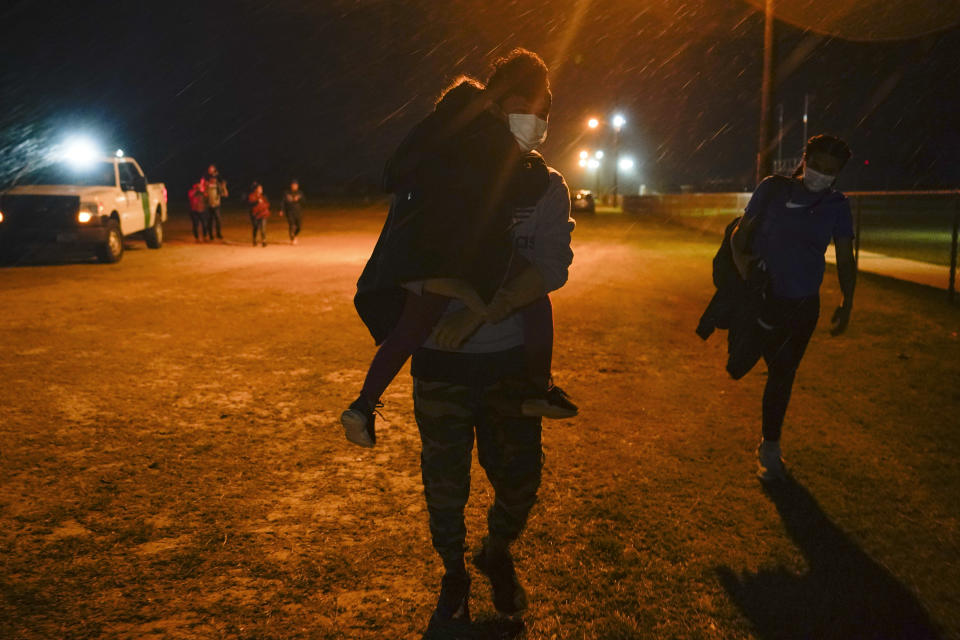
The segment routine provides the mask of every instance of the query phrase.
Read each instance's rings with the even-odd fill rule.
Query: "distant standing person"
[[[266,235],[266,229],[267,219],[270,215],[269,202],[263,193],[263,188],[261,184],[254,182],[248,198],[250,209],[249,213],[252,226],[252,245],[256,246],[259,232],[261,242],[263,247],[267,246]]]
[[[215,229],[217,239],[222,239],[221,226],[221,203],[228,195],[226,181],[221,178],[215,165],[211,164],[208,168],[207,173],[202,180],[201,183],[207,206],[207,228],[208,236],[212,241]]]
[[[206,201],[201,182],[197,181],[191,188],[188,194],[189,201],[193,235],[197,243],[201,242],[206,239],[208,232],[206,217]]]
[[[832,238],[835,244],[838,275],[844,301],[832,315],[832,335],[838,335],[847,329],[853,304],[856,272],[853,244],[854,233],[849,202],[843,194],[833,188],[838,175],[852,154],[847,144],[836,136],[819,135],[808,140],[801,164],[790,179],[780,176],[768,177],[758,186],[746,208],[743,218],[730,238],[734,262],[741,276],[746,280],[757,267],[765,271],[768,281],[759,317],[745,339],[745,349],[749,358],[763,356],[769,371],[762,399],[762,440],[758,448],[759,476],[764,481],[784,479],[786,475],[780,444],[781,431],[797,369],[817,324],[820,308],[819,291],[825,270],[824,254]]]
[[[300,190],[298,180],[292,180],[289,188],[284,194],[281,206],[281,215],[285,216],[288,224],[290,240],[291,244],[296,245],[298,236],[301,230],[303,194]]]

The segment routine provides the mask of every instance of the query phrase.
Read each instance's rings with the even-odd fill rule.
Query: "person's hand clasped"
[[[851,311],[851,307],[838,306],[834,312],[831,321],[831,335],[836,336],[840,335],[846,331],[849,323]]]
[[[505,290],[501,290],[496,294],[491,302],[487,307],[486,314],[486,321],[492,324],[496,324],[502,321],[511,314],[513,307],[511,298],[509,292]]]
[[[448,314],[441,319],[437,326],[435,337],[438,346],[444,349],[457,349],[484,321],[484,317],[467,308],[465,308]]]

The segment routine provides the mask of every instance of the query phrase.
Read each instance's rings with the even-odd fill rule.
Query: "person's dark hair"
[[[803,156],[803,161],[806,161],[813,153],[824,153],[833,157],[841,161],[841,166],[845,165],[852,155],[852,153],[847,143],[837,136],[821,134],[811,137],[807,142]],[[802,162],[794,171],[793,178],[802,175],[804,163]]]
[[[435,106],[439,106],[442,103],[464,103],[470,100],[484,90],[484,86],[482,82],[468,75],[460,75],[453,80],[440,94],[435,102]]]
[[[508,95],[520,95],[533,102],[545,101],[548,106],[551,99],[548,76],[548,69],[542,58],[534,52],[521,48],[516,48],[507,55],[494,61],[486,86],[487,93],[494,102],[499,102]]]

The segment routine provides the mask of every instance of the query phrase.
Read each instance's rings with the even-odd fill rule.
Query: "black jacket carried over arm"
[[[384,189],[393,194],[390,209],[376,246],[359,279],[354,304],[377,344],[383,341],[398,321],[406,294],[403,283],[431,278],[461,278],[473,286],[481,296],[488,300],[502,283],[512,252],[509,234],[514,207],[532,198],[531,207],[548,186],[548,170],[538,154],[524,155],[505,122],[486,111],[481,90],[465,82],[449,91],[429,116],[414,127],[387,163],[383,180]]]
[[[768,278],[762,263],[751,264],[747,280],[741,277],[734,263],[730,237],[743,218],[737,216],[725,229],[723,241],[713,260],[713,279],[716,291],[702,315],[695,332],[705,341],[717,329],[728,329],[728,360],[726,368],[732,378],[739,379],[748,373],[760,358],[764,336],[764,329],[757,321],[763,310]],[[788,193],[789,179],[781,176],[773,176],[774,186],[771,192],[778,195]],[[758,202],[757,214],[758,220],[763,218],[770,202]]]

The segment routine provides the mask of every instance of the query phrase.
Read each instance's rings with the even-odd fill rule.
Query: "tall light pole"
[[[625,118],[620,114],[615,114],[612,120],[612,124],[614,129],[614,152],[613,165],[614,169],[613,184],[613,206],[617,206],[618,188],[619,158],[620,131],[626,122]]]
[[[773,65],[775,57],[774,10],[775,0],[765,0],[765,17],[763,63],[763,73],[761,89],[761,107],[755,182],[759,184],[762,179],[771,173],[771,134],[772,108],[773,104],[772,95],[775,81]]]
[[[777,147],[777,171],[783,171],[783,155],[782,151],[783,147],[783,139],[784,131],[783,127],[784,111],[784,106],[782,102],[778,104],[778,124]]]
[[[805,150],[808,137],[808,120],[809,98],[809,94],[805,93],[804,98],[804,106],[802,122],[803,122],[803,131],[802,150]]]

